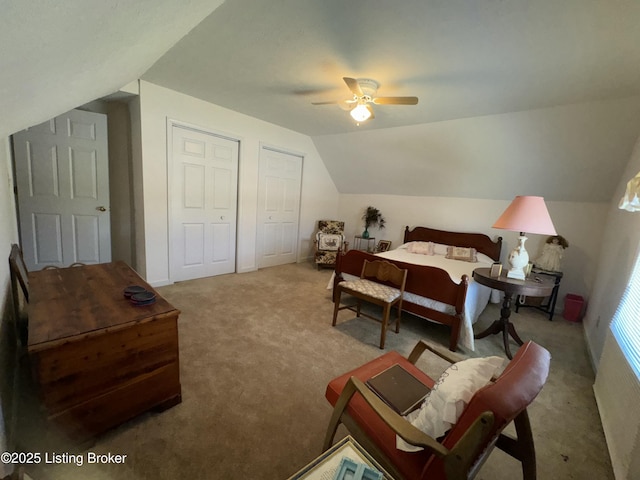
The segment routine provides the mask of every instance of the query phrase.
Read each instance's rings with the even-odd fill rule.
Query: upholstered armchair
[[[318,268],[322,267],[331,268],[335,268],[337,256],[340,252],[346,252],[349,243],[345,241],[344,230],[344,222],[333,220],[320,220],[318,223],[318,230],[315,241],[315,262]]]

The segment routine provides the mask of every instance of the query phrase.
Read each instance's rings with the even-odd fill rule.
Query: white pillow
[[[441,437],[456,423],[466,406],[476,392],[487,384],[502,365],[503,358],[496,356],[481,358],[471,358],[451,365],[440,377],[420,408],[408,414],[405,418],[413,425],[434,439]],[[419,451],[423,448],[410,445],[398,436],[396,445],[398,449],[409,452]]]
[[[432,249],[430,255],[446,255],[447,251],[447,245],[430,242],[411,241],[401,245],[396,249],[405,249],[409,251],[412,248],[413,244],[419,243],[426,244],[432,244]]]
[[[437,255],[446,255],[447,251],[448,245],[442,244],[434,243],[434,254]]]

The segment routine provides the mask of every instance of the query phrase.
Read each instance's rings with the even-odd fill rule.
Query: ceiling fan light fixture
[[[370,118],[372,114],[365,104],[361,103],[354,107],[350,112],[351,117],[358,122],[363,122]]]
[[[362,122],[375,118],[375,114],[371,104],[388,105],[416,105],[418,102],[418,98],[405,96],[397,97],[375,97],[379,84],[374,80],[361,78],[357,79],[349,77],[342,77],[352,94],[352,98],[348,100],[336,101],[330,102],[326,101],[320,102],[311,102],[315,105],[337,104],[342,110],[349,111],[352,118],[356,121],[358,125]]]

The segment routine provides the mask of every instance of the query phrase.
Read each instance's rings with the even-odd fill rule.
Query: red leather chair
[[[524,480],[536,479],[535,449],[526,408],[542,389],[549,372],[550,354],[546,349],[532,342],[523,345],[498,378],[475,393],[454,426],[440,440],[433,439],[416,428],[384,403],[365,384],[366,380],[397,362],[428,386],[433,387],[434,381],[414,365],[426,348],[450,361],[447,357],[423,342],[419,342],[407,359],[396,352],[390,352],[331,381],[327,387],[326,398],[334,407],[324,444],[324,451],[331,446],[339,423],[343,423],[358,442],[373,455],[390,474],[399,479],[446,480],[474,478],[495,445],[521,462]],[[407,452],[396,449],[396,433],[410,444],[425,447],[421,452]],[[517,432],[515,438],[503,433],[504,428],[513,421]]]

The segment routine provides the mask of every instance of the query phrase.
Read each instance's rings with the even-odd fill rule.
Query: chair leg
[[[397,318],[396,321],[396,328],[395,332],[398,333],[399,333],[400,329],[401,313],[401,304],[398,304]]]
[[[356,311],[356,317],[360,317],[361,315],[361,303],[360,299],[357,299],[356,306],[357,304]]]
[[[520,444],[523,475],[523,480],[535,480],[537,475],[536,470],[535,448],[528,414],[526,408],[514,419],[514,423],[516,430],[519,445]]]
[[[334,292],[334,310],[333,315],[332,326],[336,326],[337,317],[340,306],[341,296],[341,290],[339,286],[336,288],[336,292]]]
[[[381,329],[380,349],[384,349],[386,337],[386,334],[390,312],[390,304],[385,304],[384,306],[383,313]]]
[[[500,434],[496,444],[497,447],[521,462],[523,475],[523,480],[536,480],[536,471],[535,448],[527,410],[525,409],[513,420],[516,432],[516,439],[504,433]]]

